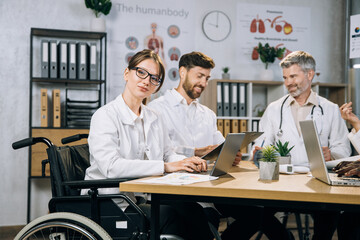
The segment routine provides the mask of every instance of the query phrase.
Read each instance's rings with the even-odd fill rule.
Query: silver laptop
[[[220,176],[228,173],[231,168],[237,153],[242,147],[246,146],[253,141],[263,133],[261,132],[247,132],[245,133],[231,133],[227,134],[225,141],[216,148],[206,155],[202,156],[202,159],[209,160],[216,158],[213,168],[210,170],[209,175],[212,176]]]
[[[360,186],[360,179],[356,178],[342,177],[337,177],[337,173],[328,173],[318,135],[315,122],[312,120],[307,120],[303,121],[300,121],[300,126],[305,146],[307,154],[309,160],[310,168],[312,175],[316,178],[330,185],[337,185],[356,186]]]

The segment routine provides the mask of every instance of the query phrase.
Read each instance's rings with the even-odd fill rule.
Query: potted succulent
[[[230,67],[223,67],[222,70],[223,71],[222,76],[223,79],[230,79],[229,68]]]
[[[111,0],[85,0],[85,6],[93,11],[96,17],[92,19],[90,27],[91,27],[91,30],[101,32],[105,32],[106,29],[105,24],[105,20],[99,16],[103,15],[108,15],[111,9],[112,5],[112,4]]]
[[[282,164],[291,164],[291,157],[290,152],[294,147],[295,146],[289,147],[288,146],[289,142],[287,141],[283,144],[279,139],[275,144],[274,148],[275,148],[278,153],[280,154],[279,162],[280,166]]]
[[[274,146],[270,145],[261,149],[261,157],[259,160],[259,162],[260,180],[278,180],[279,178],[279,154],[276,150]]]

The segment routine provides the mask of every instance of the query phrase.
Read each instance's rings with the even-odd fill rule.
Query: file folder
[[[224,120],[222,119],[218,119],[217,122],[217,127],[218,131],[220,131],[223,136],[224,134],[224,127],[223,123],[224,125]]]
[[[247,120],[242,119],[241,121],[240,119],[240,127],[239,125],[240,129],[240,132],[247,132]]]
[[[224,115],[223,112],[223,105],[222,88],[222,84],[221,82],[217,82],[217,114],[218,116],[222,116]]]
[[[88,73],[87,75],[88,69],[87,63],[88,55],[88,47],[87,43],[83,42],[81,42],[77,44],[77,78],[80,79],[88,79]]]
[[[68,45],[68,78],[71,79],[76,79],[76,43],[74,42],[69,42]]]
[[[92,43],[90,44],[89,59],[89,67],[90,65],[89,76],[90,80],[94,80],[98,79],[98,74],[97,53],[97,47],[96,43]]]
[[[41,77],[44,78],[48,78],[49,76],[49,41],[45,40],[42,40],[41,43]]]
[[[230,105],[230,115],[233,116],[238,116],[238,83],[230,83],[230,100],[231,98]]]
[[[239,130],[239,121],[237,120],[231,120],[231,133],[237,133],[241,132]]]
[[[53,127],[61,127],[61,104],[60,93],[60,89],[53,89],[52,93],[53,109]]]
[[[58,71],[57,64],[57,41],[55,40],[50,40],[49,45],[50,43],[49,52],[50,52],[49,56],[50,62],[50,78],[55,78],[59,77],[57,75]]]
[[[228,82],[224,82],[223,85],[223,108],[224,110],[223,115],[226,116],[230,116],[230,101],[229,94],[230,96],[229,84]]]
[[[43,127],[48,127],[48,102],[47,89],[42,88],[41,90],[40,88],[40,93],[41,97],[40,102],[41,106],[40,107],[40,118],[41,118],[40,122],[40,126]]]
[[[240,124],[240,132],[247,132],[247,120],[239,120]],[[246,146],[240,149],[241,154],[242,153],[247,153],[247,147],[249,146]]]
[[[68,46],[67,42],[63,41],[60,41],[58,47],[58,59],[59,67],[58,65],[59,72],[58,74],[60,79],[67,79],[68,77],[68,62],[67,64],[68,58]]]
[[[239,116],[241,117],[245,117],[246,115],[246,84],[244,83],[240,83],[239,86]]]
[[[252,123],[252,131],[258,132],[259,130],[259,120],[253,120]]]
[[[224,122],[224,137],[226,137],[228,133],[230,133],[231,128],[230,124],[230,120],[229,119],[225,119],[223,120]]]

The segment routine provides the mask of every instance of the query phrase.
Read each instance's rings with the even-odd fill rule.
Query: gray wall
[[[28,136],[29,130],[29,39],[31,27],[78,30],[88,31],[92,13],[84,7],[84,0],[39,0],[35,1],[21,0],[0,0],[0,47],[1,51],[0,60],[0,80],[2,85],[0,89],[0,133],[2,138],[0,146],[0,184],[0,226],[26,224],[26,214],[28,149],[13,151],[10,143]],[[257,78],[249,74],[246,66],[236,65],[234,49],[236,45],[236,40],[234,30],[228,39],[221,43],[211,43],[203,35],[201,29],[201,19],[210,10],[218,9],[228,13],[234,24],[236,20],[236,2],[256,3],[295,6],[311,7],[311,29],[312,53],[316,60],[321,71],[321,82],[344,82],[344,48],[345,40],[344,1],[340,0],[249,0],[225,0],[221,2],[214,0],[196,0],[196,9],[198,14],[195,19],[196,33],[195,31],[196,50],[204,52],[213,57],[218,66],[213,71],[213,78],[221,78],[221,67],[229,65],[231,69],[231,76],[235,79],[242,79],[246,76],[251,80]],[[47,205],[50,195],[49,180],[37,180],[32,183],[33,197],[32,218],[40,216],[47,213]],[[108,67],[109,82],[118,80],[111,78],[111,71]],[[280,70],[276,74],[276,80],[281,80]],[[111,43],[108,47],[111,51]]]

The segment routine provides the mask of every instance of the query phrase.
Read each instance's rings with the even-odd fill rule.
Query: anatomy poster
[[[249,4],[238,3],[237,8],[237,22],[236,26],[237,46],[237,62],[241,64],[263,64],[260,60],[256,48],[260,42],[263,45],[267,43],[272,47],[276,47],[286,48],[285,55],[286,55],[293,51],[298,50],[311,51],[311,40],[310,36],[311,12],[310,8],[302,7],[294,7],[271,5]],[[275,63],[279,63],[277,59]]]
[[[350,55],[350,58],[360,58],[360,14],[356,15],[354,15],[350,16],[350,47],[349,51]]]
[[[177,86],[179,81],[178,64],[181,55],[194,50],[194,9],[193,2],[189,0],[183,1],[177,1],[173,0],[167,1],[155,0],[151,1],[131,0],[114,0],[112,10],[106,23],[109,41],[108,56],[111,72],[109,86],[111,90],[109,99],[112,99],[122,92],[125,83],[123,79],[123,71],[128,66],[128,62],[135,53],[144,49],[151,49],[158,53],[164,62],[166,70],[166,74],[165,81],[160,94],[167,89]]]

